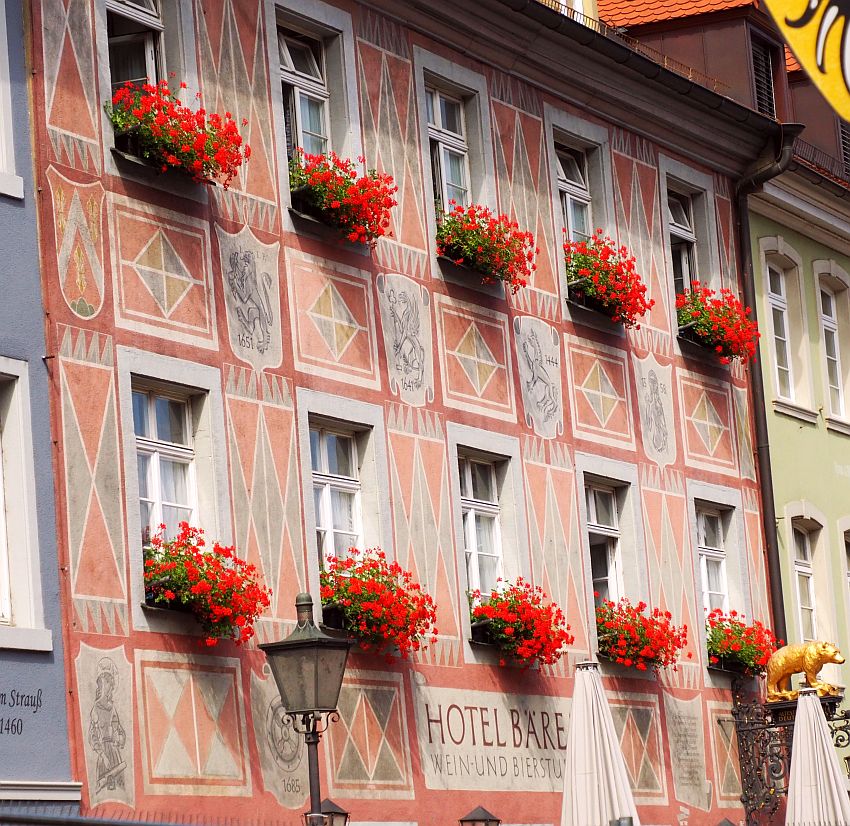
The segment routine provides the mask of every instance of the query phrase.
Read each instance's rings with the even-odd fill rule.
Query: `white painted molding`
[[[0,800],[7,801],[11,800],[30,801],[68,801],[77,802],[81,800],[82,783],[71,781],[38,781],[16,780],[0,780]]]

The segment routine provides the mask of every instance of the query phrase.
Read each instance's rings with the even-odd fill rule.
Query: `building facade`
[[[19,808],[36,804],[65,810],[79,808],[80,784],[73,782],[68,744],[63,639],[58,600],[60,584],[67,582],[67,569],[60,571],[57,565],[49,401],[49,364],[43,344],[44,321],[39,280],[39,254],[36,229],[38,196],[34,185],[26,46],[30,38],[28,10],[15,0],[0,4],[0,219],[4,225],[0,246],[8,298],[0,312],[0,798]]]
[[[766,620],[769,611],[747,374],[677,340],[670,199],[687,209],[690,248],[711,285],[741,289],[734,185],[778,139],[776,123],[655,63],[608,32],[549,4],[330,3],[319,0],[40,1],[32,4],[36,163],[57,493],[72,765],[87,816],[169,821],[298,822],[307,795],[304,747],[287,725],[262,653],[253,646],[206,649],[191,618],[145,606],[141,548],[149,526],[183,516],[255,563],[274,593],[259,627],[259,641],[279,640],[292,626],[296,593],[316,593],[324,553],[351,544],[382,547],[420,580],[438,603],[439,640],[409,664],[352,654],[335,722],[322,742],[324,791],[360,822],[436,824],[453,821],[481,803],[507,823],[558,823],[574,665],[595,654],[594,589],[648,601],[689,626],[690,642],[676,671],[641,674],[607,663],[601,667],[643,822],[706,824],[741,818],[728,677],[709,671],[701,625],[713,590],[727,606]],[[117,152],[103,104],[122,79],[173,75],[214,109],[245,119],[252,158],[229,190],[154,172]],[[391,232],[370,254],[291,211],[286,147],[309,140],[392,173],[400,188]],[[576,642],[558,666],[523,672],[471,642],[467,591],[494,574],[481,555],[507,580],[523,576],[544,587],[568,614]],[[473,201],[506,212],[535,234],[539,251],[533,283],[512,297],[437,259],[434,202],[448,181]],[[632,249],[656,304],[637,331],[567,302],[561,232],[581,233],[579,215]],[[470,541],[476,508],[494,529]],[[472,470],[491,481],[480,496],[466,485]],[[703,572],[709,555],[722,573],[720,589]]]

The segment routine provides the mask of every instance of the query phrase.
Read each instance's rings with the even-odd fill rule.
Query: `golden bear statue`
[[[804,673],[809,686],[816,689],[820,697],[839,694],[838,688],[818,679],[818,674],[825,663],[843,664],[845,660],[838,648],[832,643],[820,641],[813,641],[808,643],[786,645],[774,652],[767,664],[767,702],[797,699],[799,692],[790,690],[791,684],[791,676],[796,673]]]

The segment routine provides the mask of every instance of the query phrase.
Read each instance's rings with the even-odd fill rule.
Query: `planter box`
[[[192,183],[200,183],[208,185],[214,185],[216,181],[206,178],[202,178],[196,181],[191,173],[181,167],[174,167],[170,166],[163,172],[161,163],[144,157],[142,151],[137,129],[126,132],[115,132],[114,137],[114,146],[111,153],[119,163],[131,166],[134,170],[145,174],[169,177]]]
[[[326,212],[315,205],[310,197],[310,189],[307,187],[300,187],[290,190],[290,199],[291,205],[289,209],[290,212],[300,218],[321,224],[326,227],[338,229],[329,218]]]
[[[587,279],[582,279],[568,283],[568,293],[567,302],[571,305],[603,316],[613,321],[613,317],[615,314],[615,309],[605,304],[596,297],[585,293],[582,289],[582,285]]]
[[[155,592],[150,590],[146,590],[143,606],[147,609],[157,611],[166,611],[170,613],[174,613],[195,616],[193,609],[189,606],[178,600],[174,600],[166,602],[155,602]]]
[[[715,349],[715,345],[707,342],[694,332],[694,324],[691,323],[678,327],[677,337],[683,349],[706,358],[711,358],[718,367],[725,367],[720,361],[720,354]]]
[[[743,664],[736,660],[723,658],[719,658],[718,663],[714,664],[709,663],[708,668],[711,671],[735,677],[755,678],[760,675],[748,673],[746,668]]]
[[[345,618],[342,607],[336,603],[328,603],[322,605],[322,624],[325,628],[340,631],[345,630]]]
[[[622,669],[625,673],[643,676],[655,676],[658,670],[651,662],[647,661],[647,667],[645,671],[641,671],[634,666],[626,666],[622,663],[618,663],[615,658],[602,651],[596,651],[597,659],[601,662],[609,663],[616,668]]]
[[[480,645],[493,647],[497,647],[491,636],[490,629],[491,622],[490,618],[478,621],[472,622],[470,630],[470,642]]]

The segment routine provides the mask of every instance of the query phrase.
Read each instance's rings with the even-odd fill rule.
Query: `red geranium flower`
[[[754,675],[765,673],[767,663],[773,653],[782,643],[776,639],[772,631],[756,619],[751,625],[745,622],[745,616],[733,610],[727,614],[720,609],[715,609],[709,613],[706,619],[706,628],[707,648],[710,663],[714,665],[723,660],[735,662],[743,666],[747,674]]]

